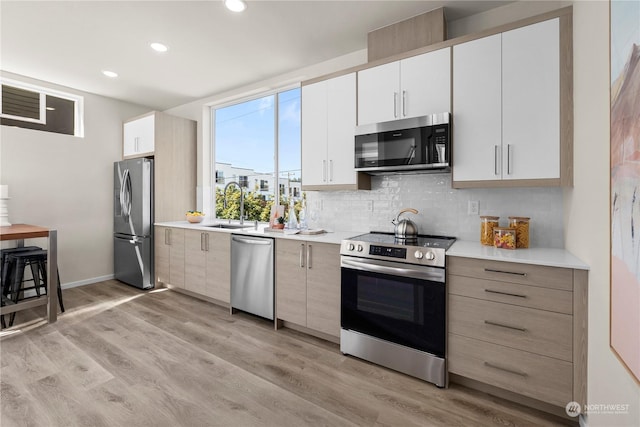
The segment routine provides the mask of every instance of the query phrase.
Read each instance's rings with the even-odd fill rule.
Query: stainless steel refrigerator
[[[138,158],[114,162],[114,273],[116,279],[133,286],[143,289],[153,288],[154,284],[153,223],[154,216],[153,207],[153,159]]]

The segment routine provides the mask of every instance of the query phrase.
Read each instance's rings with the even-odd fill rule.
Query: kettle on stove
[[[405,213],[409,212],[414,214],[418,214],[418,210],[411,208],[405,208],[400,211],[392,222],[395,226],[394,234],[396,239],[411,240],[417,239],[418,232],[418,228],[416,224],[412,221],[408,219],[401,219],[400,221],[400,216]]]

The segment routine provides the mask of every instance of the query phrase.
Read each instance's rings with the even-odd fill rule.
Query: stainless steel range
[[[367,360],[431,382],[440,387],[447,387],[446,350],[446,313],[445,252],[456,240],[451,237],[419,235],[412,239],[399,239],[390,233],[373,232],[342,241],[341,248],[341,352]]]

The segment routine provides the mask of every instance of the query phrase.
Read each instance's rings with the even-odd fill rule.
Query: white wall
[[[47,226],[58,231],[59,270],[63,286],[90,283],[113,276],[113,245],[112,241],[113,225],[113,162],[122,158],[122,121],[141,114],[151,109],[3,72],[4,77],[83,96],[85,116],[85,138],[4,126],[0,126],[0,182],[9,186],[9,222]]]

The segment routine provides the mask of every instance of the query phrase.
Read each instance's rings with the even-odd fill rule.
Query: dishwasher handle
[[[255,245],[272,245],[272,241],[269,239],[249,239],[237,236],[233,235],[235,236],[232,236],[232,241],[244,244]]]

